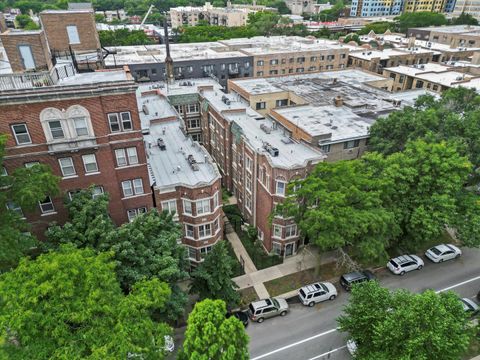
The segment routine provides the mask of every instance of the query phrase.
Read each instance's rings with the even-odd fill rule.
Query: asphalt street
[[[250,322],[247,332],[250,337],[250,354],[252,360],[327,360],[346,360],[351,358],[345,347],[346,341],[346,335],[336,330],[336,318],[341,314],[343,306],[348,302],[349,294],[338,285],[339,296],[335,300],[317,304],[313,309],[299,304],[291,304],[289,313],[284,317],[278,317],[266,320],[261,324]],[[381,270],[377,275],[382,286],[392,289],[403,288],[416,292],[432,289],[436,291],[453,291],[464,297],[473,298],[480,289],[480,249],[463,249],[463,256],[458,259],[439,264],[435,264],[424,258],[425,266],[422,270],[410,272],[403,276],[393,275],[387,270]]]

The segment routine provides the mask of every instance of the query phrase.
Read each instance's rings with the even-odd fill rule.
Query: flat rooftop
[[[382,50],[364,49],[366,50],[352,52],[349,54],[351,57],[355,57],[360,59],[369,60],[379,58],[382,60],[387,60],[391,57],[396,56],[405,56],[409,54],[425,54],[432,53],[432,51],[419,47],[411,50],[403,49],[391,49],[389,48]]]
[[[449,71],[450,67],[437,63],[428,63],[420,65],[410,66],[402,65],[394,67],[388,67],[383,70],[392,71],[409,76],[417,76],[418,74],[435,72],[434,73]]]
[[[146,149],[151,184],[159,188],[170,188],[176,186],[193,187],[210,184],[221,176],[219,171],[208,153],[199,143],[194,141],[181,130],[182,123],[173,107],[169,103],[166,97],[166,93],[158,88],[157,93],[141,94],[152,90],[147,85],[142,85],[137,91],[137,101]],[[190,155],[196,162],[196,171],[190,164],[188,159]],[[158,144],[158,139],[162,139],[165,150],[161,150]],[[144,113],[147,107],[148,114]]]
[[[461,33],[480,32],[480,26],[466,25],[454,25],[450,26],[440,26],[424,27],[412,28],[408,30],[416,30],[431,31],[435,32],[454,33]]]
[[[475,51],[480,50],[480,48],[476,47],[467,47],[467,45],[460,47],[451,47],[450,45],[438,43],[433,41],[421,40],[415,39],[415,47],[419,47],[433,51],[446,52],[471,51]],[[410,39],[398,34],[393,34],[391,35],[378,35],[382,38],[384,42],[389,43],[395,44],[403,48],[407,48]],[[361,37],[362,42],[363,41],[373,40],[367,36]]]

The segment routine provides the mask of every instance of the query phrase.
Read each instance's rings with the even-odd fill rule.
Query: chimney
[[[163,25],[164,29],[164,34],[166,50],[165,66],[166,68],[166,78],[167,84],[172,84],[174,79],[173,66],[173,59],[171,58],[169,44],[169,40],[167,22],[165,18]]]
[[[343,98],[339,95],[334,98],[334,103],[335,107],[341,107],[343,104]]]

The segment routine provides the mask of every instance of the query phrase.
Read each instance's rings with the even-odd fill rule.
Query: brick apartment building
[[[199,113],[197,94],[193,92],[183,93],[186,88],[174,83],[168,90],[150,85],[141,86],[137,92],[138,102],[148,161],[150,172],[150,183],[152,187],[156,206],[159,210],[168,211],[174,213],[174,219],[181,224],[184,234],[181,241],[187,248],[187,253],[193,267],[203,260],[217,242],[223,239],[223,222],[221,176],[213,160],[205,149],[187,133],[185,123],[178,112],[178,105],[173,106],[172,102],[178,104],[178,91],[183,92],[181,96],[184,100],[186,108]]]
[[[63,194],[57,197],[48,197],[40,203],[36,212],[23,214],[33,226],[34,232],[41,237],[45,230],[52,221],[63,223],[66,219],[64,200],[80,189],[95,185],[96,193],[108,192],[110,196],[109,212],[112,218],[118,225],[149,209],[153,206],[145,155],[135,94],[136,86],[126,73],[121,71],[109,73],[74,75],[59,81],[56,85],[37,88],[26,88],[2,89],[0,95],[3,99],[0,106],[0,133],[9,134],[4,161],[4,166],[7,173],[20,166],[31,166],[37,163],[48,164],[52,169],[54,174],[61,177],[60,187]],[[11,78],[20,76],[12,73]]]

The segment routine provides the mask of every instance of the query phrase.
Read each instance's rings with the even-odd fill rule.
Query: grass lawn
[[[244,275],[245,273],[239,261],[236,256],[230,243],[228,240],[223,240],[226,242],[229,255],[232,257],[235,262],[235,264],[233,270],[233,277]]]
[[[255,290],[254,287],[249,287],[238,291],[241,297],[241,299],[240,306],[243,307],[248,306],[249,303],[254,301],[259,300],[259,299]]]
[[[321,281],[334,280],[344,272],[343,268],[336,269],[336,262],[331,262],[315,268],[305,270],[295,273],[264,283],[264,284],[271,296],[277,296],[297,289],[303,286],[316,282]]]

